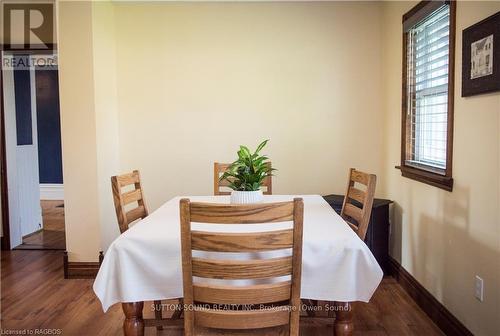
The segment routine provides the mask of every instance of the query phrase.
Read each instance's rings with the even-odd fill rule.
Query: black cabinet
[[[385,199],[374,199],[370,221],[365,238],[365,242],[373,254],[386,275],[388,274],[388,267],[389,257],[388,253],[389,239],[389,205],[393,202]],[[342,208],[344,197],[343,195],[332,195],[322,196],[339,215]]]

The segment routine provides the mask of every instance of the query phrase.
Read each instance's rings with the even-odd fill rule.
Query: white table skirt
[[[93,288],[105,311],[112,305],[119,302],[134,302],[177,298],[183,296],[182,281],[180,237],[179,200],[183,197],[176,197],[169,201],[121,235],[110,245],[95,281]],[[348,302],[357,301],[368,302],[382,279],[383,273],[371,252],[368,248],[320,195],[293,196],[289,195],[269,195],[264,197],[264,202],[290,201],[295,197],[302,197],[304,201],[303,257],[301,297],[311,299]],[[186,196],[193,201],[220,203],[229,203],[229,196]],[[264,231],[278,229],[291,223],[272,224],[244,225],[244,230]],[[211,225],[214,231],[236,231],[243,226],[231,225]],[[198,225],[203,225],[205,230],[208,225],[193,224],[194,229]]]

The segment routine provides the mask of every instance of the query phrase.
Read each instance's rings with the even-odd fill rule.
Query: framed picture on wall
[[[462,97],[470,96],[497,91],[500,91],[500,12],[491,16],[463,30],[462,37]]]

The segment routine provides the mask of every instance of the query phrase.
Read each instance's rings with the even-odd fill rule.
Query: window
[[[453,186],[452,171],[453,112],[455,20],[455,1],[423,1],[403,16],[403,76],[402,133],[401,164],[400,168],[403,176],[436,186],[451,191]]]

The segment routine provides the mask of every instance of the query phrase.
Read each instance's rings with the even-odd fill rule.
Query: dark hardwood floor
[[[23,243],[15,248],[19,249],[30,250],[35,249],[37,250],[42,249],[66,250],[66,244],[65,242],[64,201],[56,201],[42,200],[41,202],[43,222],[43,229],[27,236],[23,237]]]
[[[121,335],[123,317],[120,305],[115,305],[104,315],[99,301],[92,291],[93,280],[63,280],[62,251],[16,250],[1,252],[1,322],[2,334],[15,330],[33,330],[33,334],[37,333],[36,329],[48,329],[57,335]],[[440,331],[393,279],[389,277],[385,278],[369,304],[359,303],[354,304],[355,320],[355,335],[443,335]],[[332,327],[324,326],[301,327],[301,336],[332,335]],[[182,331],[162,331],[158,333],[155,328],[146,328],[146,335],[182,335]],[[150,303],[145,303],[145,317],[153,317]]]

